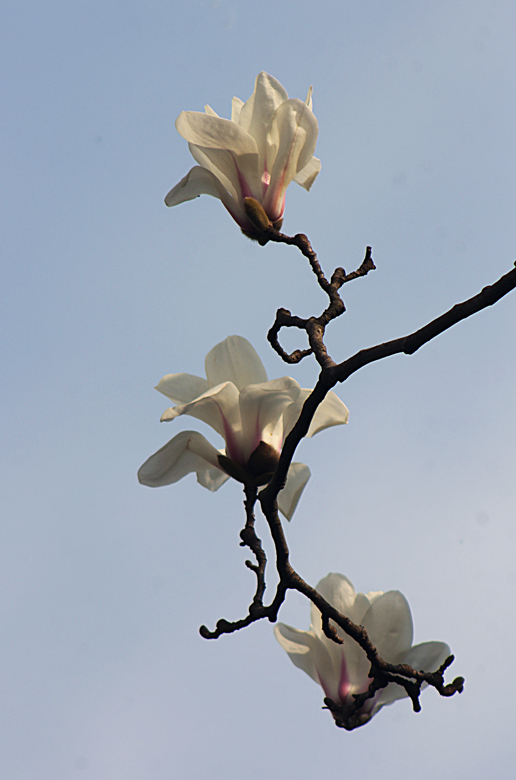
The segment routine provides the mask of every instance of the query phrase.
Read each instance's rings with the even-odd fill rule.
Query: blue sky
[[[516,257],[516,102],[514,93],[516,9],[512,0],[293,2],[94,2],[6,2],[0,13],[2,76],[1,298],[3,382],[0,389],[3,424],[0,567],[2,776],[14,780],[68,780],[74,777],[116,780],[225,780],[293,775],[459,780],[512,779],[516,757],[512,727],[515,686],[509,670],[516,633],[514,618],[516,301],[514,294],[436,339],[412,357],[397,356],[367,367],[336,390],[351,411],[348,427],[331,429],[300,445],[299,459],[310,465],[313,475],[287,533],[294,565],[312,585],[331,570],[344,573],[360,591],[401,589],[412,606],[416,641],[446,640],[457,657],[452,673],[466,676],[465,694],[447,701],[427,690],[417,716],[405,700],[383,710],[369,725],[350,734],[334,728],[318,687],[291,664],[265,622],[213,643],[200,639],[198,626],[245,615],[254,585],[237,538],[244,516],[236,482],[211,495],[190,477],[169,488],[149,490],[135,480],[140,463],[192,420],[159,425],[167,401],[152,389],[167,372],[203,373],[205,353],[233,332],[251,340],[272,378],[291,374],[307,388],[317,380],[314,362],[288,369],[269,348],[265,335],[280,305],[304,316],[318,313],[325,302],[301,256],[288,246],[260,247],[244,238],[218,201],[207,197],[167,210],[162,197],[194,164],[173,123],[181,110],[202,110],[206,102],[226,117],[234,94],[246,100],[261,69],[277,77],[293,97],[304,97],[312,84],[322,171],[309,194],[293,184],[288,191],[284,231],[307,233],[327,274],[340,264],[352,271],[370,243],[378,270],[344,289],[347,313],[328,330],[327,347],[338,362],[366,346],[407,334],[510,270]],[[309,626],[309,606],[290,595],[280,619],[302,629]]]

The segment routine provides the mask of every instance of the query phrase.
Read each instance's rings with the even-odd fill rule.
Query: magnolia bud
[[[255,227],[261,231],[264,231],[268,229],[270,225],[270,221],[265,211],[260,203],[255,199],[251,197],[245,197],[243,202],[245,211],[247,215]]]
[[[250,456],[247,466],[247,472],[253,479],[256,485],[260,486],[268,483],[272,477],[279,460],[279,452],[269,444],[262,441]]]
[[[226,474],[240,482],[245,484],[248,480],[247,474],[243,467],[229,457],[219,454],[218,457],[218,461],[220,466]]]

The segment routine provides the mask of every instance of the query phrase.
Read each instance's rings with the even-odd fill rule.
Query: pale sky
[[[516,150],[516,7],[513,0],[354,0],[329,2],[96,0],[5,1],[0,12],[2,99],[1,189],[3,425],[1,510],[0,777],[10,780],[249,780],[335,777],[392,780],[513,780],[516,760],[513,705],[516,684],[511,668],[515,639],[516,292],[447,332],[413,356],[397,356],[367,367],[335,390],[351,411],[349,425],[325,431],[300,446],[298,457],[313,474],[287,532],[294,566],[311,585],[333,570],[348,575],[359,591],[400,589],[411,603],[416,641],[445,640],[457,657],[448,677],[465,676],[466,692],[449,700],[425,690],[419,715],[406,699],[382,710],[368,725],[351,733],[337,729],[322,705],[323,691],[290,662],[265,621],[210,643],[199,636],[198,626],[245,616],[255,586],[237,535],[244,522],[240,487],[232,482],[211,495],[190,476],[174,486],[152,490],[138,484],[135,473],[145,459],[181,430],[196,428],[222,447],[213,431],[189,418],[159,424],[168,401],[152,389],[166,373],[203,374],[205,353],[231,333],[251,340],[272,378],[290,375],[307,388],[317,381],[314,361],[288,368],[271,350],[265,338],[278,306],[303,316],[319,313],[326,302],[300,253],[287,246],[259,246],[244,238],[221,204],[207,196],[168,210],[162,199],[195,163],[173,124],[181,110],[202,110],[206,103],[229,118],[233,94],[247,100],[261,69],[277,77],[291,96],[303,98],[312,84],[322,171],[309,194],[294,184],[288,190],[284,231],[307,233],[328,276],[336,266],[357,267],[370,243],[378,270],[344,288],[347,313],[328,330],[327,347],[338,362],[364,347],[407,334],[507,273],[515,262]],[[279,615],[282,621],[307,630],[310,605],[292,594]],[[287,345],[301,346],[299,334],[288,334]]]

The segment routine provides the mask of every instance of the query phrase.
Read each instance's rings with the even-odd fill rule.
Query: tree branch
[[[472,298],[452,307],[449,311],[407,336],[362,350],[343,362],[336,364],[327,353],[323,338],[327,324],[346,310],[338,291],[344,283],[364,275],[375,268],[369,246],[360,268],[348,275],[342,268],[337,268],[328,282],[306,235],[300,234],[293,237],[286,236],[271,226],[263,231],[261,244],[273,241],[297,246],[308,260],[320,286],[329,297],[329,305],[320,316],[304,319],[293,316],[287,309],[278,309],[275,322],[267,334],[271,345],[286,363],[294,364],[313,353],[322,368],[316,386],[305,402],[297,422],[285,440],[276,470],[267,487],[258,494],[255,486],[245,485],[246,524],[241,533],[241,544],[250,547],[257,562],[246,561],[246,565],[257,575],[256,591],[247,616],[235,622],[219,619],[213,632],[202,626],[199,631],[204,638],[216,638],[225,633],[231,633],[263,618],[275,622],[288,589],[296,590],[306,596],[320,611],[323,631],[333,642],[342,643],[335,626],[339,627],[363,649],[371,665],[369,675],[371,682],[367,690],[353,696],[353,702],[343,705],[326,698],[325,705],[332,712],[337,726],[350,730],[366,723],[372,715],[361,711],[366,701],[391,682],[402,686],[412,701],[414,710],[421,710],[419,699],[423,684],[432,685],[444,698],[462,692],[464,681],[462,677],[455,678],[452,683],[444,684],[444,673],[455,658],[450,655],[436,672],[418,671],[406,664],[392,665],[383,660],[362,626],[356,625],[327,602],[317,590],[307,584],[291,566],[288,547],[277,507],[277,496],[285,484],[287,473],[297,446],[306,433],[317,409],[330,389],[369,363],[399,353],[412,354],[422,346],[460,321],[495,303],[516,287],[516,267]],[[254,504],[259,500],[275,546],[276,564],[279,580],[274,598],[270,605],[264,605],[266,556],[255,530]],[[278,336],[282,327],[295,327],[307,333],[309,348],[288,353],[280,346]]]
[[[338,291],[347,282],[359,277],[364,276],[370,271],[375,269],[371,254],[371,247],[366,247],[366,255],[359,268],[348,275],[343,268],[339,267],[334,271],[330,281],[327,280],[308,239],[304,234],[297,234],[292,238],[270,228],[271,236],[268,240],[297,246],[308,260],[321,288],[328,295],[329,305],[319,317],[312,317],[305,319],[293,316],[287,309],[278,309],[276,319],[269,331],[267,337],[273,348],[286,363],[293,364],[299,362],[305,357],[313,353],[323,370],[335,365],[328,353],[323,342],[324,331],[328,323],[345,312],[345,306]],[[296,350],[290,354],[285,351],[278,342],[279,331],[284,327],[295,327],[306,331],[311,348],[303,350]]]

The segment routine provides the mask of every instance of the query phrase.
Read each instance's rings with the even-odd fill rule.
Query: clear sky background
[[[233,94],[247,100],[260,70],[279,78],[291,97],[302,97],[312,83],[322,171],[310,194],[293,184],[288,192],[284,231],[307,232],[328,275],[339,264],[352,271],[371,243],[378,271],[345,287],[346,314],[328,332],[329,351],[338,362],[364,347],[409,333],[510,270],[516,257],[516,7],[513,0],[418,0],[261,1],[5,0],[0,16],[2,113],[1,262],[2,373],[0,727],[0,776],[8,780],[223,780],[331,777],[395,780],[513,780],[516,757],[514,710],[516,455],[516,293],[459,325],[411,357],[397,356],[365,368],[336,390],[350,409],[350,422],[302,443],[298,454],[314,474],[287,531],[294,565],[312,585],[332,570],[350,576],[358,591],[401,589],[412,606],[416,641],[446,640],[457,657],[450,676],[465,675],[466,692],[448,701],[424,691],[419,715],[406,699],[382,710],[368,725],[350,734],[336,728],[322,705],[322,690],[290,663],[266,622],[210,643],[199,637],[198,626],[245,615],[255,585],[237,536],[244,521],[240,488],[235,482],[210,495],[191,476],[174,486],[153,490],[138,485],[135,472],[146,458],[180,430],[196,427],[220,447],[215,434],[189,418],[159,424],[167,400],[152,389],[166,372],[203,374],[205,353],[228,335],[238,333],[254,343],[272,379],[291,373],[303,386],[313,386],[318,372],[313,361],[287,368],[266,344],[266,333],[280,305],[302,316],[319,313],[325,302],[306,263],[293,247],[256,245],[245,239],[219,202],[206,196],[168,211],[163,196],[194,164],[173,123],[181,110],[202,110],[205,103],[228,117]],[[290,595],[280,619],[308,629],[309,605]]]

